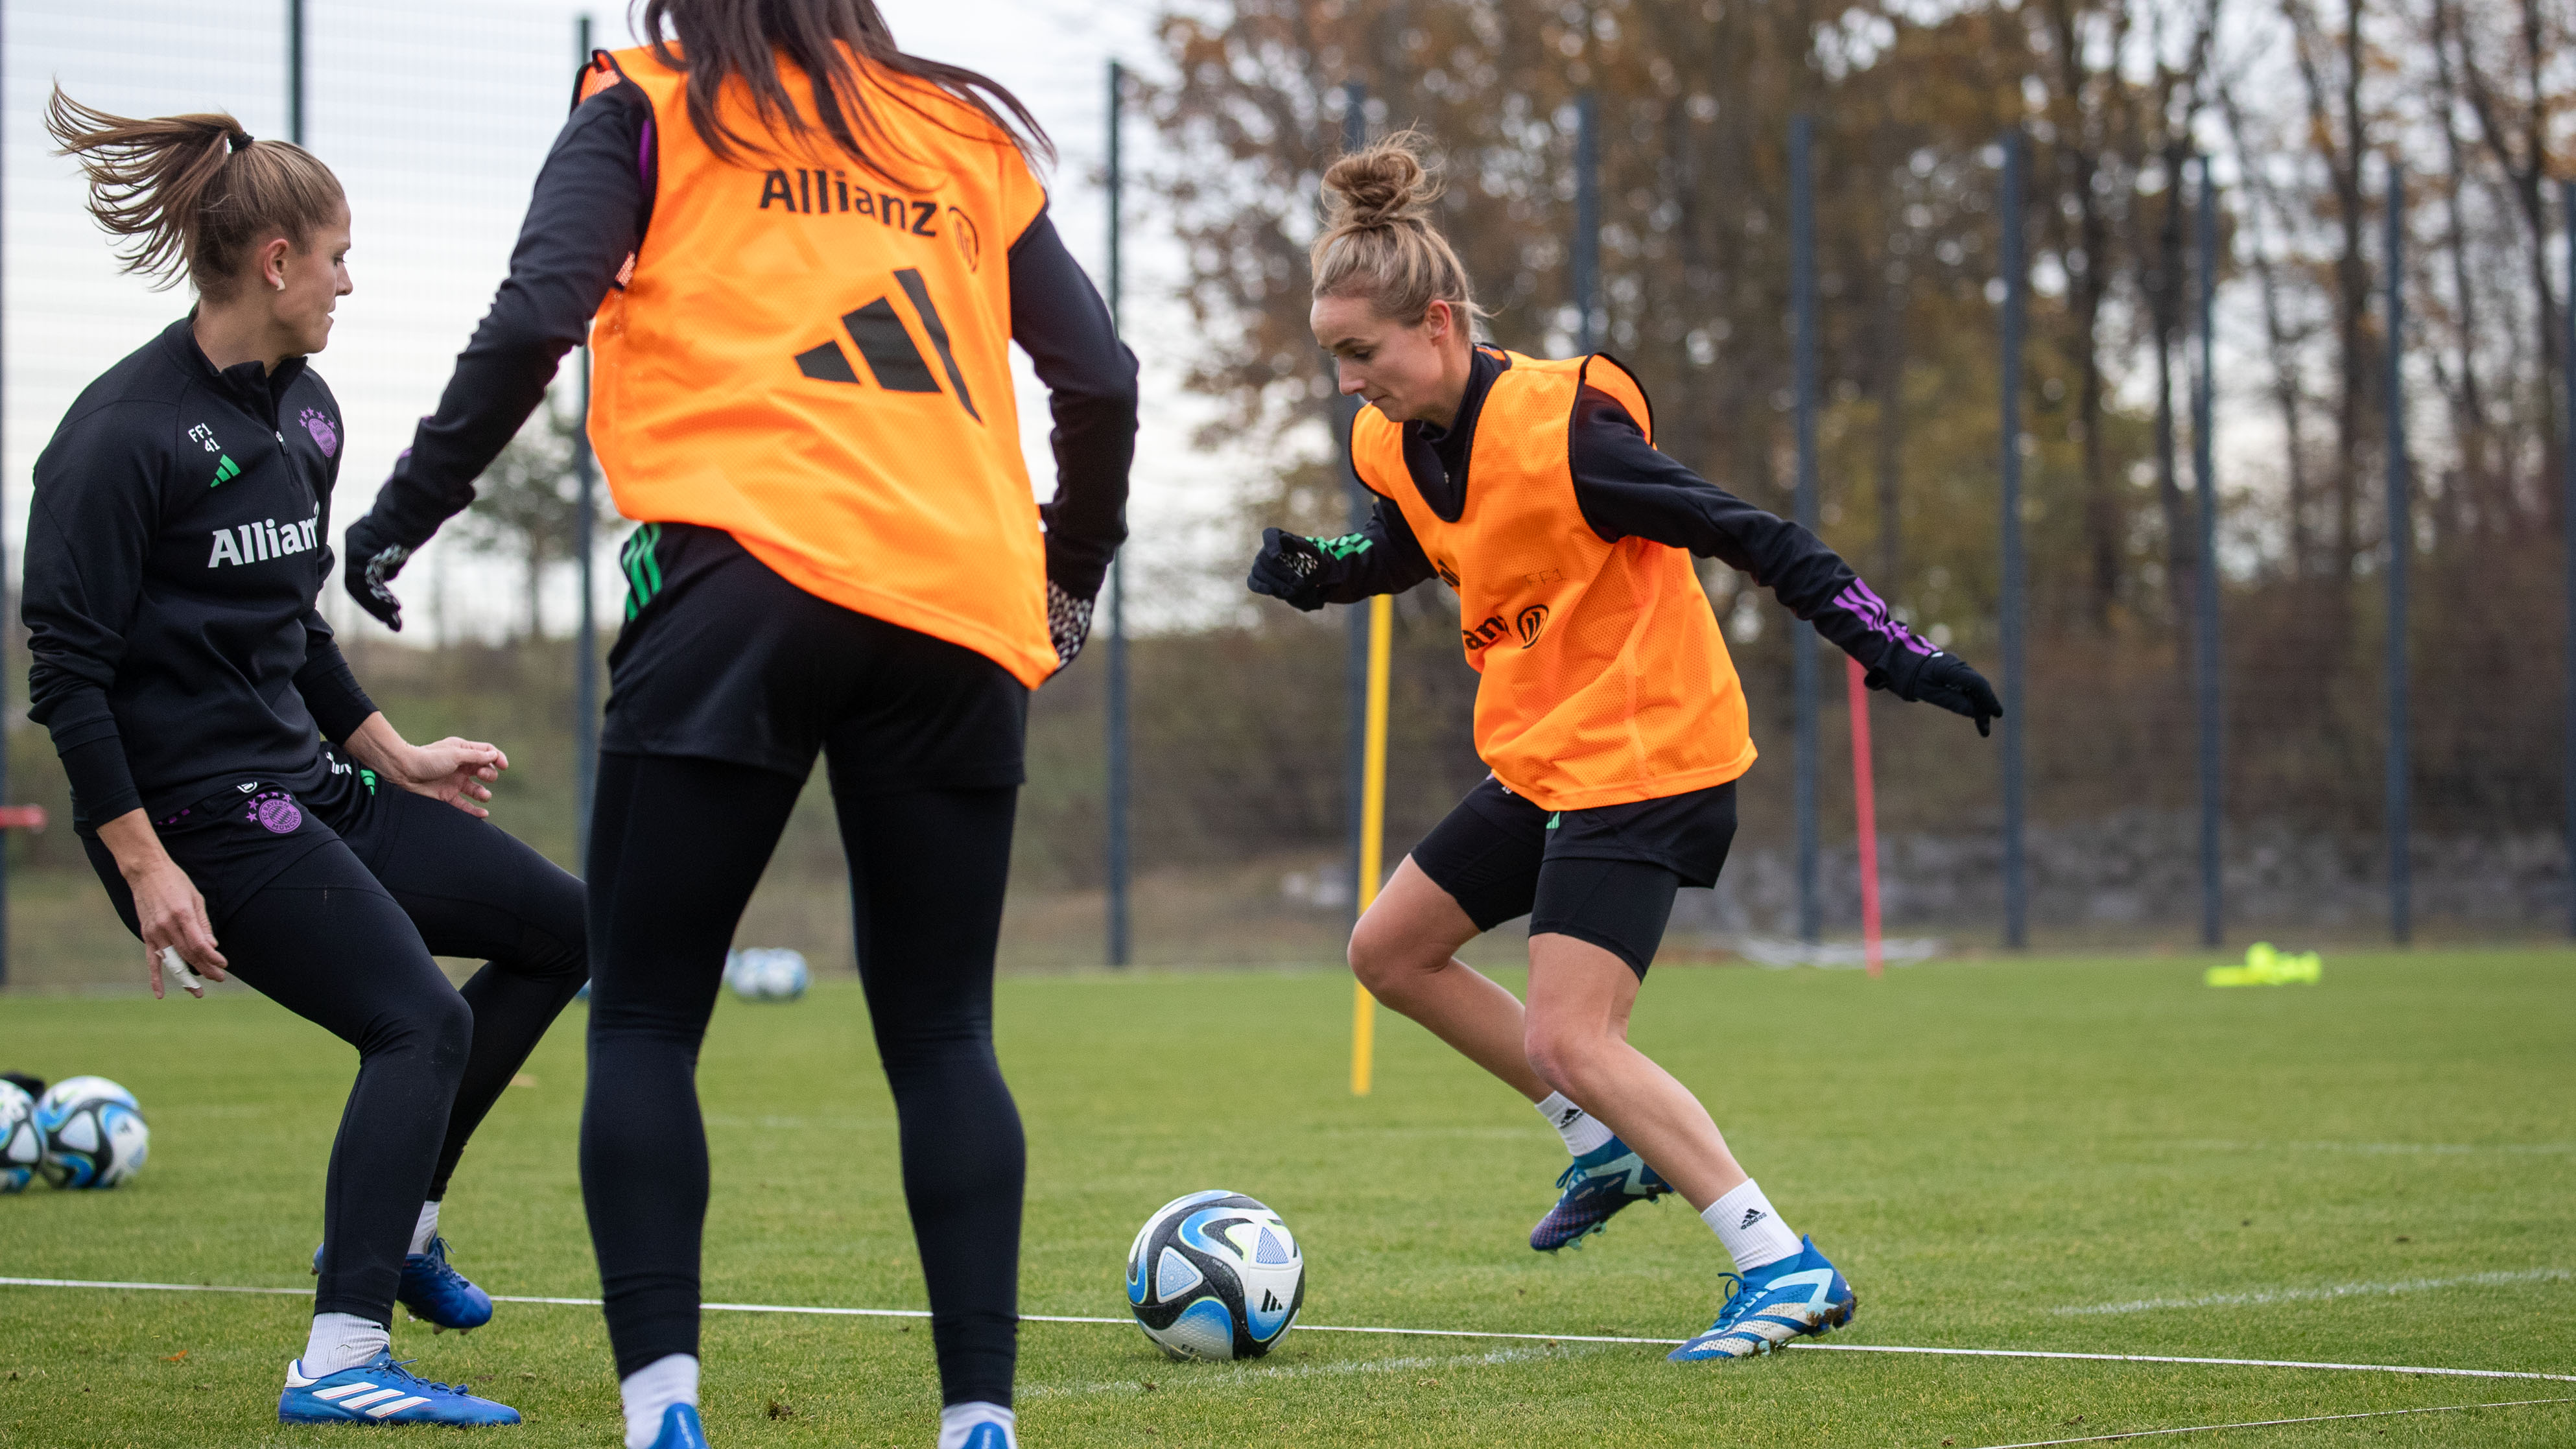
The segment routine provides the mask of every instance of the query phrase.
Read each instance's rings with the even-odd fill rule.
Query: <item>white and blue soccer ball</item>
[[[52,1085],[36,1103],[33,1120],[45,1140],[39,1170],[54,1186],[75,1189],[98,1189],[116,1186],[138,1170],[148,1157],[149,1130],[134,1096],[119,1084],[98,1076],[77,1076]]]
[[[14,1082],[0,1081],[0,1194],[21,1192],[29,1185],[43,1159],[45,1147],[44,1133],[34,1120],[36,1100]]]
[[[1147,1337],[1174,1358],[1226,1361],[1262,1357],[1286,1335],[1302,1305],[1304,1263],[1300,1247],[1279,1214],[1253,1198],[1221,1189],[1186,1194],[1156,1211],[1137,1234],[1127,1260],[1127,1297],[1132,1313]]]
[[[727,983],[742,999],[754,1001],[791,1001],[803,996],[810,983],[810,971],[802,953],[792,949],[753,948],[729,952],[724,975]]]

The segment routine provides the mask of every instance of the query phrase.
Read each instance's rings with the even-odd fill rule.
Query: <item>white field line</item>
[[[2567,1280],[2576,1274],[2560,1267],[2516,1271],[2502,1271],[2452,1277],[2340,1284],[2311,1288],[2291,1288],[2234,1293],[2220,1293],[2188,1298],[2143,1299],[2101,1304],[2057,1307],[2050,1311],[2059,1316],[2110,1315],[2170,1309],[2257,1305],[2399,1294],[2471,1286],[2495,1286]]]
[[[2375,1364],[2025,1350],[1832,1343],[1801,1340],[1789,1346],[1806,1350],[1856,1353],[2279,1368],[2565,1382],[2576,1383],[2576,1374]],[[1298,1325],[1307,1332],[1488,1339],[1546,1343],[1580,1343],[1672,1346],[1684,1339],[1362,1326]],[[277,1288],[16,1277],[0,1277],[0,1286],[180,1292],[217,1292],[309,1296],[310,1288]],[[704,1310],[822,1316],[927,1318],[928,1311],[817,1306],[705,1303]],[[1126,1326],[1131,1318],[1023,1314],[1022,1321]],[[566,1306],[601,1306],[601,1299],[582,1297],[519,1297],[492,1295],[493,1301]]]
[[[1240,1366],[1227,1368],[1205,1365],[1213,1372],[1193,1373],[1156,1387],[1162,1391],[1228,1388],[1248,1380],[1300,1379],[1421,1370],[1470,1368],[1536,1360],[1557,1360],[1602,1351],[1598,1345],[1554,1351],[1547,1347],[1501,1348],[1484,1353],[1433,1357],[1409,1357],[1306,1365]],[[1061,1386],[1021,1385],[1016,1391],[1021,1398],[1153,1393],[1138,1379]]]
[[[2101,1443],[2157,1436],[2187,1434],[2250,1427],[2265,1427],[2364,1419],[2378,1417],[2455,1412],[2473,1409],[2576,1403],[2576,1399],[2561,1398],[2526,1401],[2511,1401],[2366,1412],[2297,1418],[2128,1431],[2102,1435],[1988,1446],[1983,1449],[2050,1449],[2055,1446]]]

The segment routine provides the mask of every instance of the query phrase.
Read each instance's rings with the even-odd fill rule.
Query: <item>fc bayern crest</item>
[[[308,408],[301,411],[300,420],[326,459],[335,456],[340,441],[334,423],[330,417],[319,410]]]

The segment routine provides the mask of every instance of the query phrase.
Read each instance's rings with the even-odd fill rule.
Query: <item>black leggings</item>
[[[618,1373],[627,1375],[669,1354],[697,1354],[707,1157],[693,1074],[733,931],[802,788],[798,776],[701,759],[603,753],[589,854],[596,977],[590,1019],[590,1072],[581,1133],[581,1173]],[[944,1402],[1010,1402],[1016,1343],[1016,1282],[1025,1156],[1021,1124],[991,1047],[992,979],[1010,850],[1016,787],[875,791],[850,785],[834,751],[833,789],[851,880],[858,959],[876,1041],[898,1113],[905,1196],[925,1274]]]
[[[473,1131],[585,977],[582,884],[522,842],[447,805],[389,789],[366,828],[308,851],[215,924],[231,974],[358,1049],[361,1064],[329,1159],[316,1313],[345,1313],[389,1325],[404,1256],[422,1201],[440,1197]],[[486,956],[488,963],[459,991],[438,968],[432,955]],[[110,888],[121,914],[134,924],[131,896]]]

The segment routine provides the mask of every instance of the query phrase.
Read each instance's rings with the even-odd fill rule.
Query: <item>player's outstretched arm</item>
[[[1938,650],[1893,617],[1884,601],[1839,556],[1808,530],[1730,494],[1654,448],[1616,400],[1588,386],[1579,396],[1573,443],[1576,497],[1588,524],[1607,541],[1635,536],[1720,560],[1746,574],[1868,670],[1867,684],[1911,702],[1929,702],[1974,720],[1982,737],[2003,711],[1988,681],[1957,657]]]
[[[1246,582],[1250,591],[1277,598],[1302,611],[1313,612],[1328,603],[1354,603],[1378,594],[1401,593],[1433,576],[1433,567],[1397,508],[1381,499],[1361,532],[1330,538],[1313,538],[1267,527]]]

